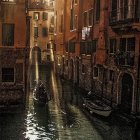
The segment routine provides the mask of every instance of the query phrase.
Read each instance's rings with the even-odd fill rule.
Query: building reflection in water
[[[46,67],[42,67],[44,68],[39,68],[39,73],[41,80],[45,81],[46,85],[49,89],[52,99],[46,106],[39,106],[34,104],[32,96],[32,92],[30,92],[29,97],[29,102],[27,106],[27,115],[25,120],[25,124],[26,130],[24,134],[26,139],[36,140],[37,139],[42,139],[47,140],[45,139],[55,140],[59,139],[64,140],[80,139],[80,140],[86,137],[88,138],[92,138],[96,136],[96,134],[99,140],[101,139],[101,138],[97,132],[98,131],[94,130],[92,126],[88,120],[80,110],[78,106],[77,105],[79,101],[77,93],[73,90],[71,88],[68,84],[58,79],[52,69],[50,75],[50,79],[47,74],[45,79],[45,75]],[[31,78],[32,80],[30,81],[34,82],[35,74],[36,73],[34,69],[33,68],[34,73]]]

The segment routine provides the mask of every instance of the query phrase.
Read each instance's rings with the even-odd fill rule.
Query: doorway
[[[121,90],[121,109],[122,111],[127,113],[131,113],[132,107],[132,102],[133,88],[133,81],[132,76],[126,73],[125,73],[122,78],[121,87],[122,87]]]

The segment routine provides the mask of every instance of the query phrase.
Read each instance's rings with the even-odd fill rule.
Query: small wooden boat
[[[46,104],[50,99],[48,94],[43,83],[42,82],[38,82],[33,91],[33,98],[35,103],[42,104]]]
[[[83,107],[89,110],[92,115],[94,113],[99,115],[102,116],[107,117],[111,114],[112,110],[113,109],[109,106],[105,104],[101,101],[99,100],[91,101],[90,99],[86,98],[85,99],[84,97],[83,102],[84,100]]]

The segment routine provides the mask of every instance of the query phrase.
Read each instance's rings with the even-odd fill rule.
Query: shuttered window
[[[48,13],[44,12],[43,11],[42,18],[43,20],[47,20],[48,18]]]
[[[2,24],[2,45],[5,46],[14,46],[14,24],[6,24],[8,23],[4,24],[6,23]]]
[[[114,54],[116,51],[116,39],[110,39],[109,49],[109,53]]]

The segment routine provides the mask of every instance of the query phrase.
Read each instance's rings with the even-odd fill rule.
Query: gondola
[[[33,95],[34,103],[40,104],[44,104],[48,103],[48,102],[50,99],[50,97],[46,90],[45,85],[44,86],[43,82],[39,81],[39,83],[38,81],[33,91]]]

